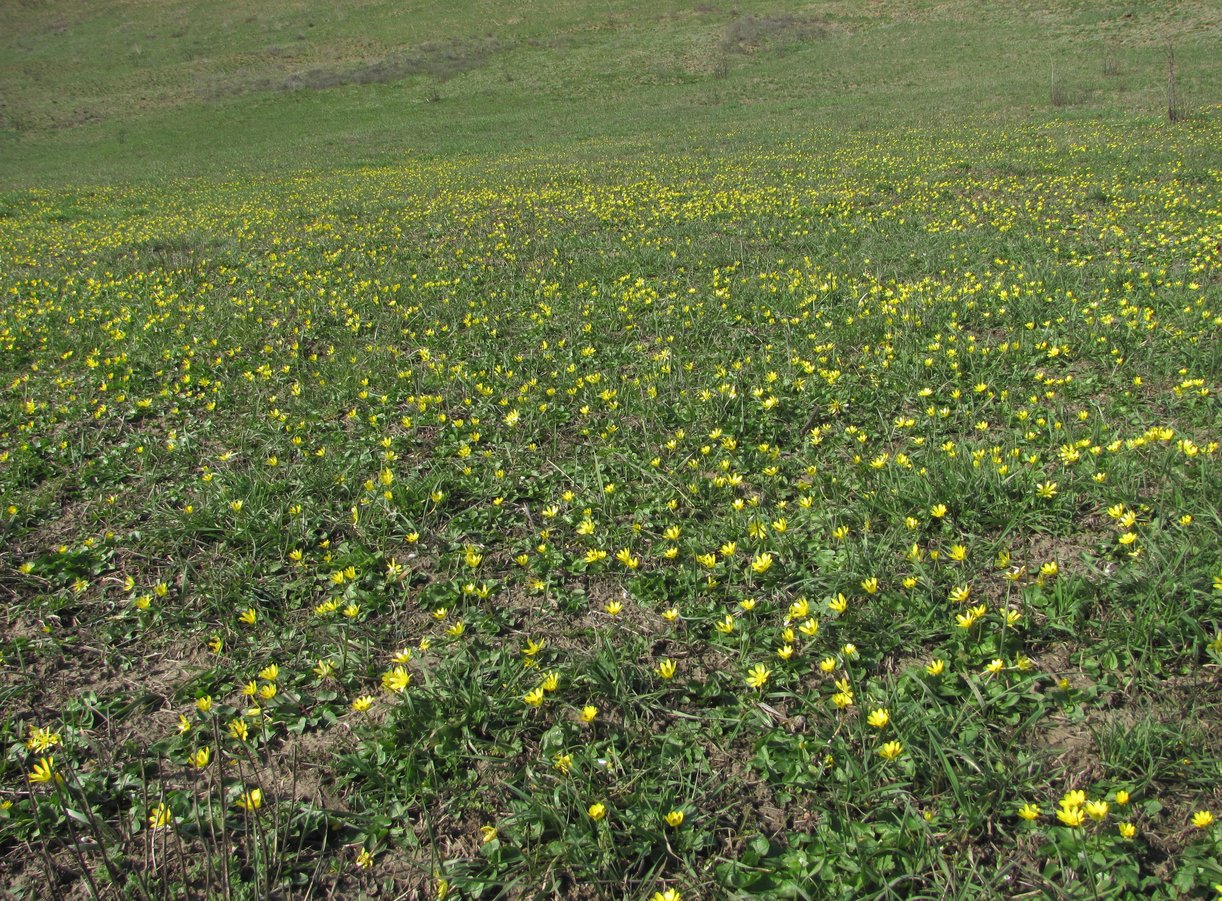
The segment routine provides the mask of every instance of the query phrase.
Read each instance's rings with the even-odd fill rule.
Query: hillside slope
[[[1181,95],[1198,110],[1222,98],[1218,5],[1095,3],[898,2],[756,3],[747,11],[727,2],[535,0],[512,8],[488,2],[326,4],[277,0],[269,3],[58,0],[7,4],[0,11],[0,179],[10,184],[79,179],[116,180],[394,161],[404,155],[480,154],[524,147],[574,149],[587,141],[662,148],[671,143],[704,144],[730,133],[745,142],[827,126],[852,129],[967,120],[1012,121],[1045,116],[1157,116],[1165,109],[1166,44],[1174,43]]]

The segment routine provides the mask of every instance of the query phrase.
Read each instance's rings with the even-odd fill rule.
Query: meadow
[[[970,5],[828,5],[829,12],[748,17],[722,8],[535,5],[509,30],[479,37],[470,17],[415,10],[399,24],[427,44],[404,56],[383,49],[285,76],[282,53],[261,56],[263,69],[219,66],[201,98],[173,58],[135,101],[143,50],[94,73],[69,67],[11,90],[0,196],[0,583],[0,882],[12,897],[677,898],[1216,897],[1222,894],[1222,529],[1218,391],[1222,364],[1222,124],[1206,50],[1211,18],[1195,8],[1177,39],[1193,107],[1173,124],[1138,64],[1160,73],[1159,19],[1122,51],[1128,87],[1062,104],[1047,85],[981,81],[992,51],[1020,55],[1046,32],[1039,16],[1012,22],[1018,51],[973,22]],[[813,85],[796,61],[868,48],[873,79],[898,40],[946,61],[960,38],[975,40],[958,74],[852,98],[841,85]],[[582,91],[548,87],[566,60],[613,83],[620,99],[573,119]],[[393,9],[369,3],[352,23],[269,3],[296,29],[395,28]],[[88,122],[62,122],[44,91],[82,92],[90,74],[113,83]],[[71,39],[29,6],[5,58]],[[707,44],[718,51],[676,82],[641,63]],[[237,22],[199,38],[244,54],[266,38]],[[1051,3],[1066,42],[1098,24],[1089,8]],[[427,100],[395,129],[385,105],[394,92]],[[1100,60],[1067,52],[1069,84],[1087,85]],[[506,82],[496,67],[522,57],[533,82]],[[140,3],[99,5],[104,28]]]

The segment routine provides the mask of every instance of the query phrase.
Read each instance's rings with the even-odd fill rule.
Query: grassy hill
[[[1218,392],[1222,386],[1222,133],[1216,4],[770,3],[398,3],[28,2],[0,7],[0,728],[0,872],[14,897],[741,898],[1213,897],[1221,880],[1222,530]],[[1181,105],[1167,121],[1168,43]]]
[[[1,178],[10,183],[101,181],[397,162],[406,156],[481,155],[528,148],[572,153],[591,143],[593,155],[630,148],[720,144],[728,132],[744,144],[819,131],[970,122],[1003,123],[1048,117],[1159,117],[1165,109],[1166,44],[1175,45],[1181,94],[1194,109],[1219,103],[1218,10],[1215,4],[851,2],[815,4],[643,2],[588,3],[540,0],[505,13],[497,3],[360,3],[331,8],[305,3],[112,3],[16,2],[0,10]]]

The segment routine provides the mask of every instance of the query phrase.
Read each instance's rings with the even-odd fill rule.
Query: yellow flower
[[[259,678],[272,682],[277,680],[279,672],[278,665],[274,663],[272,663],[259,672]]]
[[[178,734],[184,734],[190,731],[192,725],[185,715],[180,714],[177,728]]]
[[[40,758],[35,764],[28,776],[29,782],[34,784],[50,782],[54,777],[54,756]]]
[[[587,812],[590,818],[595,821],[598,821],[604,818],[606,814],[606,808],[604,804],[600,802],[596,802],[588,807]]]
[[[1004,668],[1005,665],[1003,660],[998,657],[985,666],[985,671],[990,674],[995,674],[1001,672]]]
[[[935,518],[940,519],[946,516],[948,512],[948,509],[945,504],[936,504],[931,509],[930,514]]]
[[[668,658],[661,661],[658,666],[657,671],[661,678],[669,680],[674,676],[677,668],[677,663],[672,659]]]
[[[237,806],[245,810],[256,810],[261,807],[263,800],[263,794],[260,788],[257,788],[244,792],[236,801]]]
[[[944,672],[945,666],[945,660],[934,658],[926,667],[927,674],[933,677],[939,676]]]
[[[752,571],[758,574],[766,573],[773,565],[774,559],[772,554],[765,552],[759,554],[752,560],[751,565]]]
[[[363,713],[371,709],[375,699],[370,695],[362,695],[353,700],[352,707],[355,711]]]
[[[964,585],[953,587],[949,594],[949,601],[956,603],[963,603],[969,600],[971,595],[971,590],[970,586]]]
[[[715,625],[716,630],[724,634],[729,634],[733,632],[735,627],[735,622],[734,617],[730,614],[726,614],[723,620],[719,621]]]
[[[1122,838],[1128,840],[1135,837],[1137,830],[1135,826],[1129,822],[1122,822],[1117,825],[1118,832]]]
[[[257,612],[252,608],[248,608],[240,614],[239,618],[241,622],[248,625],[254,625],[257,621]]]
[[[159,803],[151,809],[148,819],[150,828],[154,830],[159,830],[168,826],[172,820],[172,812],[165,804]]]
[[[869,577],[861,582],[862,589],[868,594],[873,595],[878,593],[879,589],[879,580],[875,577]]]
[[[533,657],[546,646],[546,639],[542,639],[537,642],[528,639],[526,646],[522,649],[522,654],[527,657]]]
[[[1125,790],[1118,790],[1115,795],[1115,800],[1118,805],[1123,806],[1130,802],[1130,793]]]
[[[366,849],[362,848],[358,853],[356,859],[355,864],[358,868],[365,869],[373,866],[374,860],[373,855]]]
[[[822,659],[819,664],[820,670],[825,673],[830,673],[836,669],[836,660],[830,656]]]
[[[842,593],[838,593],[836,597],[828,602],[828,606],[831,611],[839,615],[844,613],[848,605],[848,600]]]
[[[1099,800],[1101,801],[1087,801],[1085,805],[1085,811],[1089,817],[1095,820],[1103,820],[1107,815],[1109,808],[1108,802]]]
[[[30,726],[25,744],[27,749],[41,753],[61,743],[61,738],[59,734],[52,731],[48,728]]]
[[[465,624],[461,619],[452,625],[446,630],[448,635],[455,638],[461,637],[465,631]]]
[[[756,664],[750,669],[745,683],[752,688],[760,689],[767,682],[771,675],[771,671],[766,668],[763,664]]]
[[[799,631],[805,636],[809,638],[813,638],[818,634],[819,628],[819,624],[817,620],[811,619],[806,619],[799,627]]]
[[[681,901],[681,896],[679,892],[673,888],[669,888],[664,891],[655,892],[649,901]]]
[[[597,707],[593,705],[585,705],[580,714],[580,718],[583,723],[591,723],[596,718],[598,711]]]
[[[273,683],[268,683],[259,688],[259,696],[265,700],[269,700],[277,694],[277,686]]]
[[[878,750],[878,754],[886,760],[893,760],[901,755],[903,751],[903,747],[901,743],[893,740],[886,743]]]
[[[613,600],[604,605],[604,611],[610,616],[617,616],[622,612],[623,606],[621,602],[617,600]]]
[[[410,683],[412,676],[403,666],[395,666],[381,676],[381,681],[383,689],[389,692],[399,693],[404,691]]]
[[[683,822],[685,818],[685,812],[681,809],[676,809],[667,813],[664,818],[668,825],[674,828],[678,828]]]
[[[481,841],[484,845],[498,838],[498,834],[497,829],[492,826],[484,825],[480,827]]]
[[[779,659],[786,661],[790,659],[794,652],[794,647],[790,643],[777,649],[776,653]]]
[[[969,629],[977,622],[976,617],[969,612],[965,614],[960,614],[956,616],[956,622],[957,626],[963,629]]]
[[[1086,800],[1085,792],[1081,790],[1074,790],[1066,793],[1059,803],[1062,808],[1067,809],[1076,809],[1081,807],[1085,804]]]
[[[1058,820],[1068,827],[1073,828],[1079,827],[1085,822],[1086,814],[1080,807],[1074,807],[1072,808],[1065,808],[1057,811],[1057,816]]]
[[[544,691],[541,685],[524,694],[523,699],[524,703],[531,707],[539,707],[542,703],[544,699]]]
[[[873,727],[881,729],[887,726],[890,721],[890,715],[888,710],[884,708],[879,708],[870,712],[867,721]]]
[[[552,692],[558,689],[559,683],[559,675],[557,671],[550,671],[545,674],[540,686],[545,692]]]
[[[1018,816],[1027,821],[1032,821],[1038,818],[1041,814],[1040,808],[1035,804],[1026,803],[1018,811]]]
[[[1214,823],[1215,819],[1214,815],[1208,810],[1195,811],[1192,817],[1192,823],[1195,828],[1200,829],[1205,829],[1209,827]]]
[[[677,620],[679,616],[679,610],[673,607],[666,610],[661,614],[664,620],[668,622],[673,622]]]
[[[571,768],[572,763],[572,759],[571,755],[563,753],[558,753],[553,759],[553,763],[556,769],[563,774],[568,774]]]
[[[211,757],[209,747],[205,746],[198,749],[188,756],[188,760],[191,765],[198,769],[203,769],[209,764]]]

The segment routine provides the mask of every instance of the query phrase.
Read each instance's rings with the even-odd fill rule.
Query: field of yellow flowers
[[[1213,897],[1222,883],[1222,546],[1219,383],[1222,322],[1218,116],[1209,112],[1184,125],[1074,123],[805,137],[771,147],[579,162],[543,153],[256,179],[9,193],[0,230],[0,586],[6,599],[0,652],[0,872],[14,897],[619,897]]]

